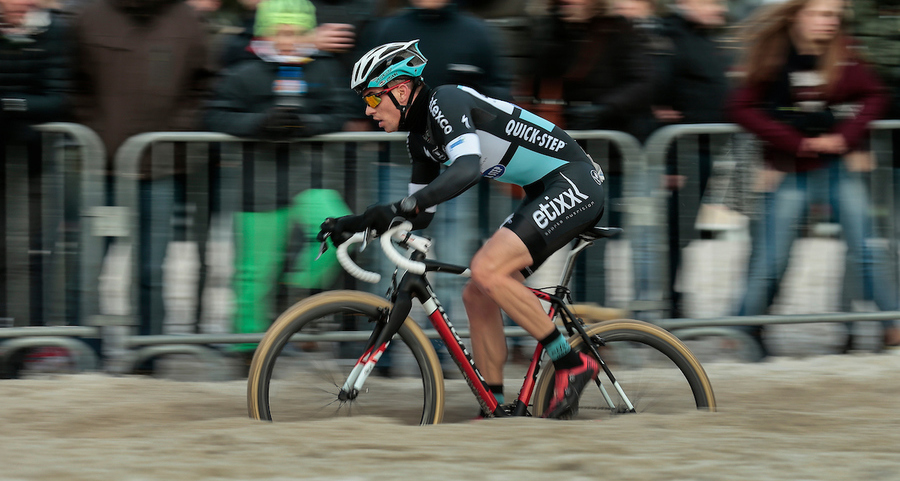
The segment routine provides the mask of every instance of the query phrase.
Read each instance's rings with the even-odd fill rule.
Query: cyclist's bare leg
[[[534,262],[525,245],[514,232],[506,228],[500,228],[476,253],[471,262],[472,280],[466,291],[464,300],[469,318],[472,340],[473,354],[485,379],[489,384],[502,383],[503,377],[502,372],[506,357],[506,340],[502,333],[502,320],[498,307],[504,311],[519,325],[539,341],[547,336],[556,328],[544,312],[541,303],[523,283],[524,279],[520,271]]]
[[[506,340],[503,331],[503,320],[499,306],[473,282],[468,282],[463,291],[463,300],[469,320],[471,337],[472,353],[475,361],[487,383],[499,385],[503,382],[503,366],[508,356]]]

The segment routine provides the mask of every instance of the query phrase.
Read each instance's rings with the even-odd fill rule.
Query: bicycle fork
[[[402,281],[392,308],[389,313],[383,311],[382,316],[378,319],[362,356],[358,359],[343,385],[338,395],[340,401],[349,401],[356,398],[378,361],[387,349],[393,337],[399,330],[411,310],[412,302],[409,286],[409,280],[405,277]]]

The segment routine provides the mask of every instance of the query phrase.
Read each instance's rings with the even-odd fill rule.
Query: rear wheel
[[[341,400],[338,395],[353,366],[362,353],[374,322],[380,320],[392,306],[388,301],[375,295],[354,291],[331,291],[307,298],[288,309],[274,322],[257,348],[248,373],[248,407],[250,418],[280,421],[312,420],[346,416],[388,416],[410,424],[440,423],[443,410],[443,377],[438,358],[430,342],[416,323],[410,318],[406,320],[355,399]]]
[[[715,411],[716,407],[713,391],[706,373],[695,357],[684,344],[670,333],[652,324],[634,320],[612,320],[584,327],[589,336],[599,336],[605,344],[597,347],[601,356],[637,413],[646,412],[661,414],[702,410]],[[618,393],[601,368],[599,378],[609,397],[605,398],[596,384],[589,384],[583,392],[576,411],[565,417],[574,417],[580,419],[597,419],[629,412],[626,402]],[[536,416],[541,416],[546,410],[552,398],[555,371],[551,363],[547,363],[546,368],[537,383],[533,409]],[[585,351],[586,346],[578,335],[568,339],[574,350]]]

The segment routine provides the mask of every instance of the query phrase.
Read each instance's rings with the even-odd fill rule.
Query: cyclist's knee
[[[471,274],[471,280],[470,285],[474,284],[471,288],[478,289],[483,295],[490,291],[490,287],[498,280],[499,272],[487,263],[473,261],[470,266]]]
[[[490,299],[481,287],[473,280],[465,285],[463,290],[462,297],[463,302],[467,305],[481,304]]]

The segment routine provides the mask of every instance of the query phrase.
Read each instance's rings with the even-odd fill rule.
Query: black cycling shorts
[[[525,187],[526,197],[518,209],[501,226],[511,229],[525,244],[534,261],[532,265],[522,271],[526,277],[539,267],[547,258],[586,230],[596,225],[603,213],[604,205],[603,174],[593,164],[586,162],[571,162],[551,172],[540,180]]]

